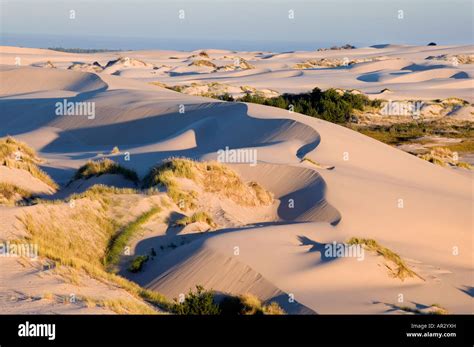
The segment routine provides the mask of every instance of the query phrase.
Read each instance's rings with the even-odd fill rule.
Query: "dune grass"
[[[31,198],[32,194],[28,191],[24,189],[13,184],[4,182],[0,182],[0,205],[7,205],[11,206],[16,204],[20,201]]]
[[[221,314],[228,315],[280,315],[285,314],[284,310],[275,302],[272,302],[266,305],[262,304],[261,300],[254,295],[249,293],[236,296],[228,295],[223,298],[219,304],[219,307],[221,311]]]
[[[86,198],[77,201],[74,208],[64,208],[55,204],[40,206],[34,215],[26,212],[20,219],[28,233],[27,241],[38,245],[40,256],[51,260],[59,265],[65,266],[78,275],[83,272],[89,276],[107,284],[113,284],[125,290],[137,298],[144,300],[165,310],[170,310],[171,304],[164,296],[159,293],[145,289],[130,281],[113,273],[108,272],[104,264],[111,241],[117,234],[116,230],[121,230],[106,213],[107,207],[103,202]]]
[[[120,256],[123,252],[125,247],[130,240],[143,224],[150,220],[152,217],[162,210],[158,207],[154,207],[142,214],[135,220],[127,225],[125,228],[112,237],[109,242],[104,260],[105,265],[110,269],[119,262]]]
[[[118,314],[157,314],[157,312],[147,305],[141,302],[135,300],[118,298],[112,299],[103,299],[84,296],[81,299],[84,304],[88,307],[100,307],[105,308]]]
[[[423,280],[424,279],[408,267],[408,265],[404,262],[400,256],[389,249],[378,244],[375,240],[371,239],[352,237],[347,243],[350,245],[361,245],[365,246],[368,250],[372,251],[384,257],[384,259],[394,264],[395,264],[395,268],[389,267],[387,264],[387,267],[392,276],[401,279],[402,281],[407,278],[413,277],[417,277]]]
[[[38,165],[41,161],[34,150],[26,144],[9,136],[5,138],[0,139],[0,164],[12,168],[28,171],[33,177],[37,178],[52,188],[57,190],[58,186],[47,173],[40,169]]]
[[[125,178],[135,183],[138,183],[139,179],[135,171],[128,169],[123,167],[117,163],[109,159],[106,158],[98,161],[89,161],[78,169],[73,179],[88,179],[95,176],[96,177],[106,174],[114,174],[121,175]]]
[[[213,63],[211,61],[200,59],[201,60],[196,60],[189,64],[189,66],[202,66],[216,68],[217,66]]]
[[[238,204],[245,206],[253,206],[270,205],[273,201],[273,195],[255,182],[251,182],[245,183],[238,174],[227,166],[217,162],[199,162],[184,158],[170,158],[160,165],[151,169],[150,173],[144,178],[144,187],[152,187],[159,185],[166,187],[168,194],[173,201],[178,204],[183,203],[188,208],[194,209],[197,196],[195,191],[186,191],[180,188],[177,179],[182,178],[188,179],[193,181],[200,186],[207,192],[214,193],[222,197],[228,198]]]
[[[442,147],[435,147],[428,153],[417,156],[422,159],[423,159],[432,163],[443,167],[448,165],[455,166],[466,169],[471,170],[472,166],[468,163],[459,161],[455,159],[455,153],[448,148]]]
[[[422,310],[408,306],[397,306],[395,305],[393,306],[403,311],[411,313],[429,315],[444,315],[448,314],[448,311],[444,308],[437,304],[433,304],[428,308],[432,308],[432,310],[427,312],[423,312]]]
[[[217,225],[209,214],[205,212],[201,211],[195,213],[190,216],[185,216],[179,219],[175,222],[175,225],[180,226],[184,226],[197,222],[203,222],[207,224],[212,228],[216,228],[218,226]]]
[[[196,206],[197,193],[194,191],[188,191],[181,189],[176,179],[177,178],[185,178],[194,180],[196,177],[190,161],[179,159],[172,160],[166,161],[164,163],[151,169],[147,176],[144,177],[143,183],[143,187],[153,188],[158,185],[166,188],[168,196],[183,210],[194,209]]]

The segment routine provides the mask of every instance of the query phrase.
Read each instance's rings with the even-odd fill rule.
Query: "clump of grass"
[[[0,182],[0,205],[15,205],[20,201],[30,199],[32,194],[28,191],[24,189],[13,184],[4,182]]]
[[[448,314],[448,311],[444,308],[437,304],[432,304],[429,308],[433,310],[423,311],[419,309],[406,306],[398,306],[394,305],[394,307],[403,311],[422,315],[443,315]]]
[[[473,166],[466,162],[457,162],[456,165],[458,167],[470,170],[472,170]]]
[[[199,56],[207,58],[209,58],[209,56],[207,52],[205,51],[201,51],[199,54]]]
[[[389,249],[378,244],[375,240],[362,238],[352,237],[348,242],[349,245],[361,245],[365,246],[369,250],[375,252],[379,255],[383,256],[385,260],[393,263],[397,267],[393,268],[386,266],[390,272],[392,276],[403,280],[410,277],[416,277],[424,279],[421,277],[408,267],[408,265],[404,262],[400,256]]]
[[[221,310],[222,314],[231,315],[262,315],[266,314],[271,315],[280,315],[285,314],[284,310],[275,302],[271,302],[270,304],[266,305],[262,304],[259,298],[252,294],[248,293],[237,296],[227,296],[220,302],[219,306]]]
[[[139,181],[138,176],[135,171],[128,169],[123,167],[117,163],[109,159],[106,158],[98,161],[88,161],[86,164],[79,168],[74,177],[74,179],[87,179],[91,177],[104,175],[105,174],[116,174],[121,175],[127,179],[132,181],[136,183]]]
[[[148,261],[149,257],[145,255],[139,255],[132,260],[128,268],[129,271],[135,273],[140,272],[142,269],[144,264]]]
[[[202,181],[205,191],[218,194],[227,198],[243,206],[251,206],[270,205],[273,201],[273,195],[262,187],[256,182],[251,182],[245,183],[239,175],[234,170],[223,164],[215,162],[209,162],[207,163],[200,163],[199,169],[202,177]]]
[[[202,66],[216,68],[217,66],[213,63],[211,61],[200,59],[201,60],[196,60],[189,64],[189,66]]]
[[[233,201],[241,205],[248,206],[270,205],[273,201],[273,195],[255,182],[245,183],[237,173],[225,165],[217,162],[198,162],[185,158],[170,158],[162,164],[151,169],[150,173],[144,178],[144,187],[152,187],[158,185],[166,186],[168,194],[173,201],[178,204],[184,202],[187,207],[194,205],[194,201],[197,197],[195,192],[185,191],[180,188],[176,178],[188,178],[203,187],[206,192],[216,193]]]
[[[117,264],[119,262],[121,254],[129,241],[144,223],[151,219],[154,215],[160,212],[160,207],[153,207],[148,211],[139,216],[137,219],[130,223],[121,231],[112,237],[109,243],[109,245],[104,259],[104,263],[110,268]]]
[[[321,163],[320,165],[319,163],[315,161],[310,158],[306,157],[305,156],[302,160],[303,162],[306,161],[318,167],[321,167]]]
[[[34,150],[26,144],[9,136],[0,140],[0,164],[12,168],[21,169],[29,172],[32,176],[37,178],[54,189],[58,189],[58,185],[52,180],[50,176],[38,167],[38,165],[41,161]]]
[[[112,299],[103,299],[88,297],[82,297],[83,303],[88,307],[102,307],[114,312],[118,314],[156,314],[157,312],[147,305],[141,302],[135,300],[118,298]]]
[[[446,165],[456,166],[467,169],[471,170],[471,165],[465,162],[459,162],[457,159],[457,155],[448,148],[437,147],[432,149],[429,153],[424,154],[417,156],[420,158],[428,161],[434,164],[442,166],[448,166]]]
[[[175,225],[180,226],[184,226],[197,222],[203,222],[207,224],[212,228],[216,228],[217,224],[213,221],[212,217],[207,214],[206,212],[200,211],[201,212],[197,212],[190,216],[186,216],[179,219],[175,222]]]

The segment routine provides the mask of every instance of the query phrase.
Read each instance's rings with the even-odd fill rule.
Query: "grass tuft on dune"
[[[212,228],[218,227],[212,218],[208,213],[200,211],[201,212],[197,212],[190,216],[185,216],[177,220],[175,223],[178,226],[185,226],[194,223],[199,222],[203,222],[207,224]]]
[[[408,267],[408,266],[399,255],[387,248],[382,246],[376,241],[372,239],[369,239],[353,237],[348,242],[349,245],[361,245],[365,246],[369,250],[375,252],[379,255],[383,256],[385,260],[389,261],[395,265],[395,269],[387,265],[386,265],[388,269],[392,276],[401,279],[402,281],[407,278],[414,277],[424,279]]]
[[[34,150],[24,143],[9,136],[0,140],[0,164],[10,168],[14,168],[28,171],[32,176],[37,178],[54,189],[58,189],[58,186],[49,175],[39,168],[38,165],[41,161]]]
[[[20,201],[31,198],[31,193],[28,191],[22,188],[10,183],[0,182],[0,205],[9,205],[9,206],[17,204]]]
[[[168,194],[176,204],[182,203],[188,208],[195,208],[196,191],[186,191],[180,188],[179,183],[177,179],[182,178],[191,180],[203,188],[205,192],[215,193],[220,196],[227,198],[238,204],[245,206],[251,206],[270,205],[273,201],[273,195],[255,182],[245,183],[239,175],[226,165],[216,162],[199,162],[184,158],[171,158],[160,165],[151,169],[150,173],[144,179],[144,187],[152,187],[159,185],[166,187]]]
[[[106,174],[114,174],[121,175],[125,178],[134,182],[137,183],[139,180],[138,176],[135,171],[128,169],[123,167],[117,163],[109,159],[106,158],[98,161],[89,161],[84,165],[78,169],[73,179],[88,179],[95,176],[96,177]]]

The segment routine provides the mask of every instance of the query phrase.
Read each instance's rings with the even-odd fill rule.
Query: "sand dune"
[[[228,215],[248,215],[249,225],[223,225],[221,230],[204,233],[189,228],[177,231],[171,236],[156,228],[134,241],[133,251],[140,252],[166,237],[189,238],[188,242],[168,251],[141,274],[131,278],[140,284],[173,298],[198,284],[220,291],[236,294],[252,292],[267,301],[276,300],[288,313],[384,313],[397,302],[398,293],[404,292],[406,303],[440,304],[452,313],[472,312],[472,297],[462,290],[473,286],[472,247],[472,176],[439,167],[346,128],[317,119],[275,108],[253,104],[221,102],[217,100],[178,93],[147,83],[154,81],[152,65],[175,64],[159,81],[171,85],[193,81],[215,81],[288,92],[306,91],[316,86],[350,88],[377,93],[387,84],[392,91],[390,98],[460,97],[472,102],[472,66],[467,65],[420,68],[422,59],[432,51],[456,53],[473,50],[469,47],[420,47],[388,45],[351,51],[297,52],[269,55],[247,52],[238,55],[248,60],[256,69],[211,73],[209,68],[186,65],[188,56],[202,52],[122,52],[125,56],[145,62],[135,75],[135,67],[121,66],[111,74],[104,72],[91,73],[58,68],[12,67],[9,59],[20,49],[1,47],[2,63],[0,78],[1,136],[13,135],[33,146],[45,160],[41,167],[63,186],[57,196],[64,197],[73,192],[81,192],[96,183],[131,188],[133,184],[113,175],[105,175],[85,181],[79,180],[67,185],[76,169],[90,159],[111,158],[143,177],[152,166],[169,157],[182,156],[200,160],[216,159],[218,150],[226,148],[258,151],[257,165],[228,163],[246,182],[255,181],[274,194],[275,204],[261,209],[243,208],[227,203]],[[353,258],[329,258],[323,253],[326,244],[347,242],[352,237],[370,238],[398,253],[419,276],[403,280],[388,275],[385,258],[367,250],[364,262]],[[310,56],[345,56],[387,55],[394,59],[356,64],[350,67],[300,70],[284,69],[272,70],[277,66],[289,66]],[[88,102],[95,104],[95,117],[55,115],[55,103],[66,95],[69,101]],[[27,51],[34,63],[56,56],[56,52],[32,49]],[[110,54],[82,57],[84,63],[112,61]],[[206,50],[212,60],[236,52]],[[77,60],[76,55],[58,54],[64,64]],[[19,175],[16,179],[31,188],[37,182]],[[0,179],[7,181],[16,175],[2,169]],[[221,220],[226,221],[226,209],[221,207]],[[267,68],[266,61],[281,64]],[[38,192],[50,193],[38,186]],[[110,152],[117,145],[119,153]],[[301,160],[306,157],[316,164]],[[452,254],[455,246],[460,253]],[[292,294],[296,301],[288,301]]]

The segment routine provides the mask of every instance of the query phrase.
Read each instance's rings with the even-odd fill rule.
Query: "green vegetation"
[[[196,292],[190,291],[185,297],[184,301],[179,304],[175,298],[175,304],[172,309],[175,314],[182,315],[216,315],[220,314],[220,310],[218,306],[214,303],[214,291],[206,291],[202,286],[198,285],[196,287]]]
[[[213,220],[211,216],[210,216],[205,212],[200,211],[195,213],[191,216],[185,216],[176,221],[175,224],[178,226],[184,226],[197,222],[202,222],[206,223],[212,228],[218,227],[217,226],[217,225]]]
[[[348,127],[363,134],[390,145],[397,145],[405,143],[409,143],[421,137],[428,136],[445,136],[451,138],[457,138],[461,139],[465,138],[470,139],[474,138],[474,125],[470,122],[461,122],[452,124],[442,121],[420,122],[412,121],[410,122],[398,123],[387,125],[377,125],[367,126],[351,125]],[[474,151],[474,141],[470,140],[465,140],[457,144],[446,145],[450,149],[459,152],[469,152]]]
[[[118,264],[121,255],[127,244],[130,240],[143,224],[150,220],[154,215],[161,211],[159,207],[153,207],[148,211],[139,216],[136,220],[130,223],[121,231],[112,237],[109,244],[104,260],[105,265],[110,268],[114,265]]]
[[[424,279],[410,269],[406,263],[402,260],[400,256],[389,249],[378,244],[375,240],[371,239],[360,238],[352,237],[348,242],[349,245],[363,245],[369,250],[375,252],[379,255],[383,256],[386,260],[391,262],[395,264],[397,268],[391,268],[390,266],[386,265],[392,276],[401,279],[402,281],[406,278],[413,277]]]
[[[330,89],[323,91],[318,88],[314,88],[311,92],[299,94],[286,94],[273,98],[264,98],[260,96],[253,96],[249,94],[239,99],[238,101],[261,104],[285,109],[289,110],[291,104],[293,107],[293,111],[313,117],[319,118],[336,123],[344,123],[349,121],[355,110],[362,111],[367,107],[380,107],[382,101],[378,100],[371,100],[362,94],[355,94],[348,92],[339,92],[334,89]]]
[[[145,255],[139,255],[132,260],[128,269],[131,272],[136,273],[141,271],[144,264],[145,263],[148,261],[149,257]]]
[[[22,169],[29,172],[32,176],[37,178],[54,189],[58,188],[57,184],[52,180],[50,176],[40,169],[38,165],[41,161],[37,156],[36,152],[30,147],[24,143],[15,139],[12,137],[8,137],[0,139],[0,165],[6,166],[10,168]]]
[[[104,159],[97,161],[88,161],[86,164],[79,168],[74,177],[74,179],[87,179],[94,176],[100,176],[106,174],[114,174],[121,175],[127,179],[132,181],[136,183],[139,181],[138,176],[135,171],[128,169],[123,167],[117,163],[109,159]]]
[[[172,310],[175,314],[194,315],[216,315],[220,314],[225,315],[261,315],[265,314],[272,315],[281,315],[285,313],[277,303],[273,302],[267,305],[263,305],[257,297],[251,294],[245,294],[237,296],[226,295],[219,303],[216,303],[214,290],[206,290],[201,286],[197,284],[195,293],[191,289],[185,297],[184,301],[179,304],[175,298],[175,304]]]
[[[31,193],[22,188],[10,183],[0,182],[0,205],[4,204],[5,205],[15,205],[19,201],[25,200],[31,198]]]

